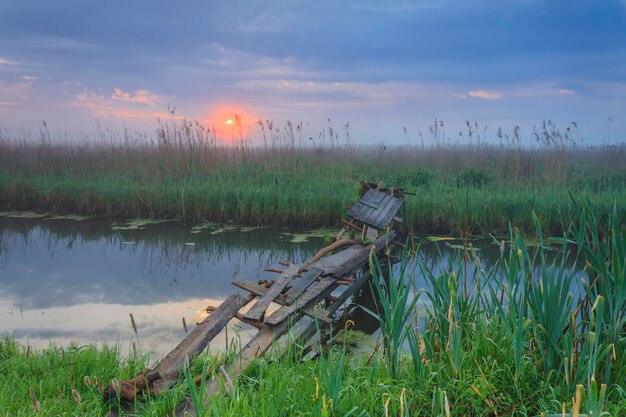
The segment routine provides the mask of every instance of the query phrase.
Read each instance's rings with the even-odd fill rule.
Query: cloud
[[[0,58],[0,65],[14,65],[17,64],[13,61],[8,60],[1,57]]]
[[[94,117],[145,120],[161,118],[174,118],[178,120],[187,118],[181,115],[174,115],[165,111],[165,106],[160,101],[158,95],[143,89],[137,89],[134,95],[131,94],[119,88],[113,88],[113,94],[109,96],[105,94],[102,90],[91,91],[79,83],[81,90],[74,98],[72,105],[88,109]]]
[[[503,97],[503,93],[498,91],[489,91],[480,89],[478,90],[471,90],[466,93],[462,94],[454,94],[453,97],[460,98],[464,99],[470,97],[474,98],[478,98],[486,100],[498,100]]]
[[[138,103],[145,104],[151,106],[156,106],[159,96],[153,94],[146,90],[142,89],[137,89],[134,96],[127,92],[126,92],[119,88],[113,88],[114,92],[111,98],[117,101]]]
[[[35,81],[39,78],[36,76],[29,75],[25,75],[20,77],[20,80],[30,82]]]
[[[557,90],[559,94],[562,94],[567,95],[574,94],[574,91],[570,89],[565,88]]]
[[[479,98],[487,100],[498,100],[502,98],[502,93],[496,91],[476,90],[471,90],[466,94],[470,97]]]

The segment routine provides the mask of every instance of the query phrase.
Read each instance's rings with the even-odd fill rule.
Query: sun
[[[233,124],[233,120],[231,119],[227,119],[225,123],[228,125],[232,125]]]

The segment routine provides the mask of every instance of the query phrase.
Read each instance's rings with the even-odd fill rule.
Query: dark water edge
[[[278,261],[303,263],[324,246],[324,234],[331,236],[335,232],[331,230],[316,231],[312,237],[306,230],[277,227],[248,228],[230,224],[191,225],[178,222],[148,223],[143,222],[113,223],[107,219],[76,220],[44,218],[13,218],[0,216],[0,333],[8,333],[23,343],[38,348],[46,347],[50,342],[58,344],[121,343],[127,350],[133,341],[144,350],[160,355],[170,351],[184,336],[183,317],[189,329],[206,316],[205,308],[209,305],[217,305],[227,296],[238,291],[229,283],[235,279],[257,280],[273,278],[273,274],[263,269],[279,266]],[[436,245],[432,243],[421,246],[419,257],[422,262],[437,271],[457,267],[454,261],[459,255],[459,241],[447,241]],[[480,268],[490,268],[500,257],[500,247],[491,240],[472,241],[472,246],[477,249],[473,262],[480,261]],[[234,321],[229,325],[229,338],[236,338],[243,343],[255,333],[254,329]],[[358,329],[370,332],[376,331],[376,322],[353,305],[350,310],[355,314]],[[366,288],[355,302],[372,307],[372,301]],[[211,343],[211,349],[219,350],[224,348],[226,337],[222,334]],[[418,270],[412,278],[420,288],[427,285]],[[137,335],[133,332],[130,319],[131,312],[137,325]]]

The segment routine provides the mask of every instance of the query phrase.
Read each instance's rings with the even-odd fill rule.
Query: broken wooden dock
[[[333,243],[319,251],[311,260],[302,264],[284,264],[285,269],[273,269],[279,276],[268,282],[237,281],[231,282],[240,291],[228,297],[218,307],[207,307],[210,315],[193,329],[177,347],[168,354],[152,369],[144,372],[127,381],[115,381],[106,388],[104,395],[105,400],[116,400],[131,407],[131,411],[136,398],[143,395],[157,395],[179,382],[185,362],[201,353],[232,319],[237,319],[258,329],[258,333],[240,350],[234,361],[221,367],[207,386],[205,398],[230,390],[236,378],[252,360],[265,354],[275,341],[297,325],[299,330],[295,342],[303,346],[315,335],[318,328],[330,325],[337,319],[335,315],[354,293],[370,279],[369,260],[372,253],[380,257],[386,253],[395,236],[392,224],[402,220],[395,215],[403,205],[403,195],[401,189],[381,190],[382,185],[374,186],[362,182],[363,190],[361,200],[350,209],[344,222],[344,227]],[[190,401],[182,401],[172,415],[180,416],[196,416]],[[273,303],[281,306],[270,314],[267,310]],[[111,411],[110,416],[117,416],[119,411]],[[244,313],[239,311],[252,304]]]

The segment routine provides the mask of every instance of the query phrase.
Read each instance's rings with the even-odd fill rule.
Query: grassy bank
[[[356,148],[349,143],[341,146],[336,142],[306,145],[285,133],[273,134],[258,148],[243,139],[225,148],[211,132],[189,123],[160,126],[154,139],[143,137],[101,138],[79,145],[53,141],[44,131],[39,140],[0,138],[0,209],[38,210],[123,217],[185,218],[191,220],[233,221],[243,224],[282,224],[316,226],[335,224],[355,198],[359,180],[375,181],[383,180],[387,186],[399,186],[418,195],[408,197],[408,219],[418,233],[458,233],[466,219],[472,233],[506,233],[509,222],[526,230],[532,230],[531,210],[537,212],[549,234],[561,234],[561,224],[570,220],[570,193],[580,200],[590,199],[601,216],[607,216],[615,203],[622,218],[626,215],[626,152],[623,147],[598,149],[554,146],[534,150],[481,144],[388,148],[382,145]]]
[[[197,405],[200,415],[237,416],[309,415],[314,416],[521,416],[555,415],[622,416],[626,411],[626,267],[626,226],[614,215],[602,223],[593,210],[574,206],[575,216],[558,255],[548,257],[542,246],[529,248],[520,232],[513,231],[499,263],[485,270],[478,252],[466,252],[467,260],[450,260],[448,267],[436,272],[418,259],[405,257],[397,275],[387,281],[377,260],[371,259],[375,290],[381,302],[371,316],[381,324],[381,335],[366,352],[354,350],[355,335],[345,331],[314,360],[301,361],[301,347],[290,345],[286,353],[257,360],[235,382],[232,394],[217,396],[207,404],[199,399]],[[114,377],[124,379],[147,366],[146,358],[131,353],[130,359],[121,359],[118,350],[107,348],[53,348],[35,353],[6,337],[0,344],[0,379],[12,382],[0,385],[0,410],[7,415],[100,415],[116,403],[102,405],[100,389]],[[198,357],[181,384],[166,394],[137,403],[141,415],[163,415],[185,396],[202,392],[193,381],[196,374],[214,375],[224,361],[238,360],[235,352]],[[413,283],[413,265],[428,283],[420,306]],[[585,265],[585,278],[564,266],[566,256],[574,256]],[[543,241],[538,219],[531,214],[537,229],[536,240]]]

